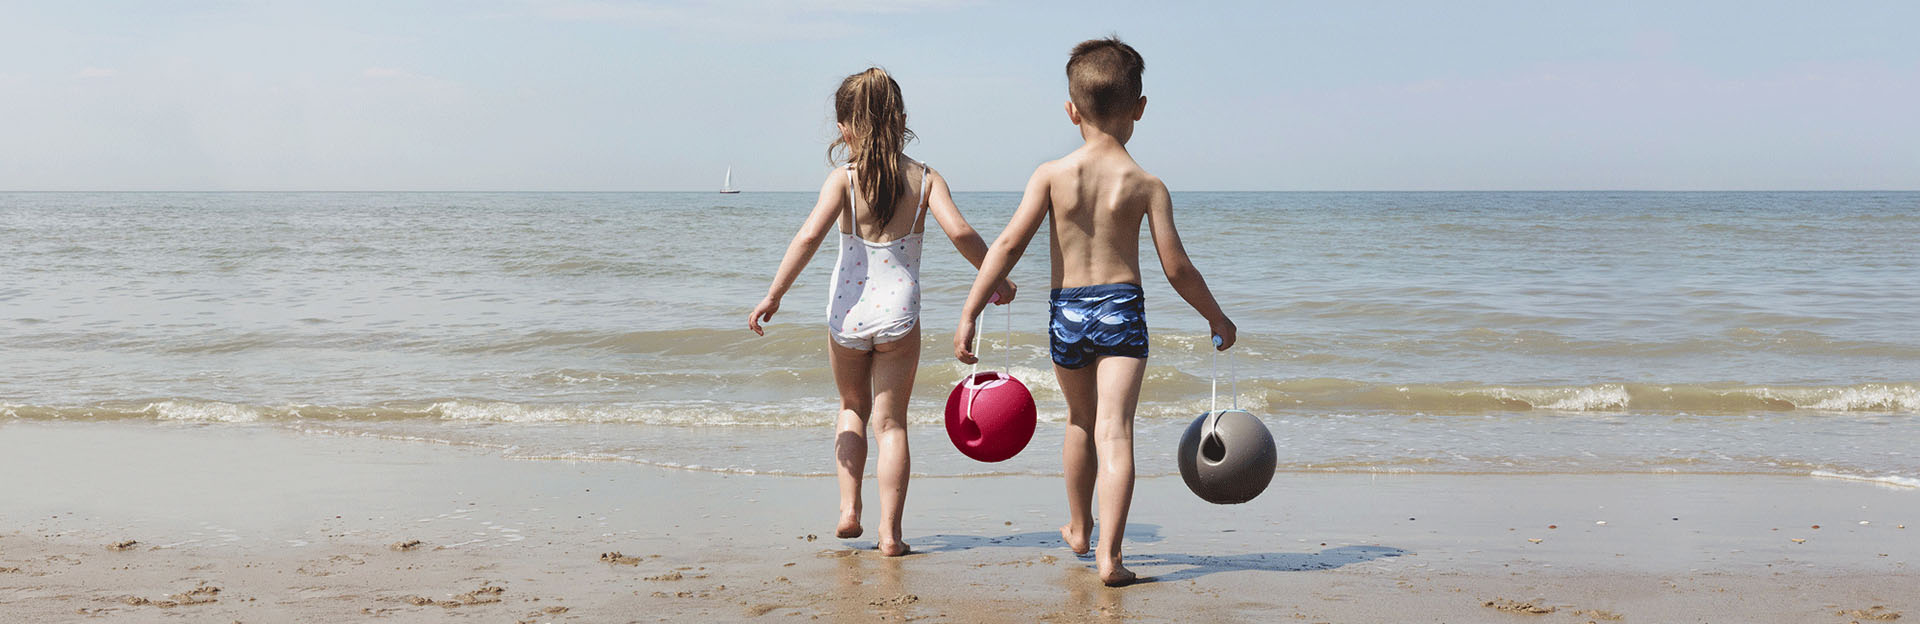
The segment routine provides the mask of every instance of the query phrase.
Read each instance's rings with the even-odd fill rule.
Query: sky
[[[820,187],[833,130],[830,96],[841,78],[872,65],[885,66],[902,85],[916,141],[907,153],[939,168],[956,191],[1018,191],[1035,165],[1072,150],[1080,139],[1063,112],[1067,52],[1080,40],[1116,33],[1143,53],[1148,107],[1128,148],[1174,190],[1920,190],[1920,2],[1642,2],[1003,2],[942,0],[642,1],[638,0],[0,1],[0,190],[363,190],[704,191],[718,188],[728,167],[745,191],[812,191]]]

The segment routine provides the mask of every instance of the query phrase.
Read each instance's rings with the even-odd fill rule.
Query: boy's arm
[[[789,245],[766,296],[749,315],[748,328],[759,335],[765,335],[761,323],[770,321],[779,308],[780,302],[811,258],[839,215],[839,202],[845,195],[845,187],[840,176],[829,174],[821,190],[815,206]]]
[[[1156,187],[1150,195],[1147,213],[1151,235],[1165,275],[1178,294],[1208,321],[1212,333],[1221,339],[1218,350],[1230,348],[1235,342],[1237,329],[1220,308],[1199,271],[1192,263],[1183,246],[1173,220],[1170,196],[1163,185],[1156,180]]]
[[[931,185],[928,201],[930,215],[940,226],[960,254],[978,269],[982,265],[988,250],[986,243],[965,219],[952,199],[950,188],[938,172],[934,172],[927,183]],[[996,287],[997,304],[1003,305],[1012,302],[1018,289],[1010,279],[1003,279],[1001,284]]]
[[[991,246],[979,268],[979,273],[963,306],[959,325],[954,338],[954,351],[956,358],[965,363],[972,364],[977,362],[971,343],[975,332],[975,318],[980,314],[996,285],[1005,278],[1020,259],[1038,228],[1050,211],[1049,165],[1041,165],[1028,182],[1022,200],[1005,229]]]

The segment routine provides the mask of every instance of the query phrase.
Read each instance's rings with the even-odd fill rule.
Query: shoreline
[[[1910,591],[1920,580],[1920,531],[1920,491],[1866,483],[1763,475],[1513,475],[1281,473],[1262,497],[1242,506],[1212,506],[1192,496],[1176,476],[1139,480],[1126,548],[1128,566],[1156,581],[1118,590],[1099,587],[1090,561],[1064,550],[1055,531],[1065,514],[1059,478],[1018,476],[914,480],[908,501],[906,535],[917,554],[888,560],[870,551],[877,508],[867,510],[868,537],[831,539],[834,480],[703,473],[622,463],[512,460],[496,450],[293,432],[277,428],[187,427],[9,422],[0,427],[0,500],[0,609],[31,621],[144,620],[166,616],[225,621],[439,621],[457,614],[546,622],[799,619],[977,621],[1149,621],[1283,619],[1306,621],[1658,621],[1841,622],[1920,609]],[[1552,613],[1519,613],[1527,603]]]

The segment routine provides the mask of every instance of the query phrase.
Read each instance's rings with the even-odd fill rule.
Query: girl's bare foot
[[[1140,580],[1137,575],[1118,563],[1110,564],[1101,563],[1099,572],[1102,583],[1109,587],[1120,587],[1132,584]]]
[[[1089,536],[1092,528],[1090,523],[1084,526],[1075,526],[1071,521],[1060,528],[1061,536],[1072,552],[1083,555],[1089,552]]]
[[[905,555],[911,552],[910,546],[901,540],[895,539],[882,539],[878,545],[878,550],[883,556],[890,557],[897,557]]]
[[[836,537],[843,539],[856,538],[863,534],[863,529],[860,523],[860,513],[858,509],[844,510],[843,511],[836,529]]]

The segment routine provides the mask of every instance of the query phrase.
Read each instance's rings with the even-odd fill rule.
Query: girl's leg
[[[871,373],[875,392],[873,397],[874,433],[879,445],[878,472],[880,483],[882,523],[878,546],[884,556],[898,556],[910,551],[903,539],[901,523],[910,470],[910,458],[906,428],[908,403],[916,374],[920,348],[920,333],[917,327],[901,339],[876,346]]]
[[[1097,394],[1095,366],[1087,366],[1076,370],[1056,366],[1055,370],[1061,391],[1067,404],[1068,416],[1062,455],[1068,497],[1069,521],[1060,531],[1064,541],[1074,553],[1085,555],[1088,551],[1094,520],[1092,506],[1097,470],[1094,436]]]
[[[840,516],[835,535],[840,538],[858,537],[864,532],[861,523],[861,484],[867,456],[866,428],[872,405],[872,394],[869,379],[873,358],[872,353],[844,347],[829,340],[830,361],[842,404],[836,420],[835,450],[840,497]]]

